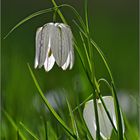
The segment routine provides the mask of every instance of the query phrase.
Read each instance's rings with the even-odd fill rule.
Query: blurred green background
[[[138,110],[137,106],[138,92],[138,86],[139,68],[138,63],[139,51],[138,44],[139,40],[138,35],[138,0],[108,0],[104,1],[98,0],[89,0],[89,11],[90,31],[93,39],[100,47],[105,54],[111,67],[116,84],[119,98],[125,113],[133,128],[138,130]],[[2,41],[2,62],[1,60],[2,71],[1,75],[2,81],[2,108],[6,110],[16,122],[22,121],[34,131],[38,133],[38,129],[41,125],[40,116],[48,117],[45,112],[44,108],[40,107],[42,102],[37,94],[37,90],[32,80],[27,67],[27,63],[29,63],[33,69],[34,62],[35,46],[35,37],[36,29],[48,22],[52,22],[52,13],[48,13],[34,18],[25,23],[13,32],[9,37]],[[55,65],[55,66],[49,73],[45,72],[43,68],[34,70],[34,72],[40,84],[42,89],[46,95],[59,95],[63,98],[65,94],[74,108],[78,99],[81,103],[90,93],[90,88],[78,57],[77,52],[75,52],[76,55],[74,68],[70,71],[63,71]],[[16,0],[2,0],[2,38],[20,21],[27,16],[39,10],[52,7],[50,0],[26,0],[22,1]],[[97,78],[105,77],[105,78],[109,79],[106,69],[97,53],[95,52],[95,64]],[[84,19],[84,0],[56,0],[57,4],[67,3],[75,7]],[[72,20],[77,20],[69,8],[62,8],[62,11],[73,31],[75,36],[77,36],[78,31]],[[15,133],[10,124],[2,117],[3,125],[2,132],[2,136],[10,140],[10,136],[15,135]],[[109,94],[107,89],[104,86],[103,91],[103,95]],[[62,21],[57,17],[58,22]],[[134,110],[133,114],[129,111]],[[82,45],[82,44],[79,40],[79,44]]]

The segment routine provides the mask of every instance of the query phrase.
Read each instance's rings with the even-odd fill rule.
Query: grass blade
[[[73,113],[75,111],[83,105],[90,99],[93,97],[93,94],[90,94],[85,100],[75,107],[72,111]]]
[[[61,13],[59,9],[60,8],[64,7],[68,7],[74,11],[74,14],[75,12],[78,17],[78,14],[76,10],[71,6],[67,4],[61,4],[63,5],[56,6],[56,5],[52,8],[44,9],[34,13],[28,16],[15,25],[5,36],[4,39],[5,39],[16,29],[24,23],[29,20],[37,16],[51,12],[55,10],[57,10],[57,11],[63,22],[67,24],[67,23],[64,17]]]
[[[92,44],[95,48],[99,54],[103,61],[105,65],[105,67],[106,67],[112,82],[114,83],[114,80],[112,75],[111,70],[107,62],[107,60],[104,54],[99,47],[93,40],[92,37],[90,40]],[[88,36],[86,32],[81,28],[75,20],[73,20],[73,21],[83,35],[87,38]]]
[[[35,134],[28,129],[30,128],[27,128],[21,121],[20,124],[32,137],[36,140],[39,140],[39,138],[37,138]]]
[[[17,135],[18,133],[18,139],[19,137],[20,136],[22,140],[26,140],[26,139],[22,132],[18,127],[11,117],[7,112],[3,110],[4,114],[11,124],[16,131]]]
[[[87,0],[85,0],[85,18],[87,30],[88,34],[89,33],[89,29],[88,16],[88,4]]]
[[[121,113],[118,100],[115,88],[113,82],[112,85],[112,93],[114,98],[114,102],[116,114],[117,121],[118,133],[119,140],[123,140],[123,131],[122,124]]]
[[[55,7],[42,10],[39,11],[32,14],[28,16],[24,19],[22,20],[12,28],[4,38],[5,39],[17,28],[27,21],[37,16],[48,13],[49,12],[51,12],[57,9],[58,8],[65,6],[67,5],[64,5],[66,4]]]
[[[76,124],[74,117],[74,113],[73,115],[72,109],[70,105],[70,104],[67,99],[66,100],[68,107],[69,111],[72,124],[73,131],[74,133],[77,137],[78,139],[79,137],[78,132]]]
[[[67,23],[64,17],[60,11],[59,8],[66,7],[70,8],[78,18],[81,24],[83,24],[83,22],[80,16],[76,10],[75,9],[75,8],[67,4],[61,4],[63,5],[56,6],[56,5],[52,8],[44,9],[34,13],[28,16],[15,25],[4,37],[3,39],[5,39],[16,29],[24,23],[29,20],[37,16],[51,12],[54,12],[52,11],[57,10],[58,13],[60,17],[65,24],[67,24]]]
[[[49,110],[56,119],[63,127],[75,140],[76,137],[75,136],[67,126],[65,123],[55,111],[52,106],[51,106],[46,98],[43,93],[35,77],[31,68],[29,64],[28,63],[28,68],[30,72],[32,78],[35,84],[37,89],[38,89],[38,92],[40,96],[44,102],[46,106],[47,106]]]

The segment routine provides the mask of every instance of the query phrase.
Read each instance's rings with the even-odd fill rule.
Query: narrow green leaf
[[[46,14],[46,13],[54,11],[56,8],[59,8],[67,5],[64,5],[66,4],[55,7],[42,10],[39,11],[32,14],[28,16],[22,20],[12,28],[4,38],[5,39],[17,28],[27,21],[33,18],[42,14]]]
[[[65,123],[55,111],[52,106],[51,106],[46,98],[43,93],[35,77],[31,68],[29,64],[28,63],[28,68],[30,72],[32,78],[35,84],[37,89],[38,89],[39,92],[38,92],[40,96],[44,102],[46,106],[47,106],[49,110],[56,119],[63,127],[68,133],[69,134],[75,139],[75,136],[67,126]]]
[[[111,70],[108,63],[107,64],[107,60],[104,54],[99,47],[93,40],[94,39],[90,39],[90,40],[92,44],[95,48],[99,54],[103,61],[105,65],[105,67],[106,67],[112,82],[114,83],[114,80],[112,75]],[[73,21],[80,31],[85,37],[88,37],[87,33],[81,28],[75,20],[73,20]]]
[[[72,111],[73,113],[75,111],[82,106],[91,98],[92,98],[93,94],[90,94],[87,98],[74,108]]]
[[[79,21],[86,31],[86,27],[81,17],[77,11],[73,6],[67,5],[74,13],[77,17]],[[67,24],[67,22],[61,11],[59,9],[57,10],[58,14],[62,20],[63,22]],[[51,0],[54,6],[54,7],[58,7],[55,1],[56,0]]]
[[[20,124],[32,137],[36,140],[39,140],[39,138],[37,138],[37,137],[34,133],[29,130],[29,128],[27,128],[21,121]]]
[[[78,137],[76,138],[79,138],[79,136],[76,124],[74,117],[74,115],[71,108],[69,101],[66,99],[66,100],[68,107],[71,120],[73,130],[74,134]]]
[[[3,110],[4,114],[11,124],[16,131],[19,136],[18,137],[20,136],[22,140],[26,140],[25,136],[24,135],[20,129],[18,127],[11,117],[7,112]]]
[[[29,20],[37,16],[51,12],[57,9],[57,11],[60,17],[65,24],[67,24],[67,23],[64,17],[60,11],[59,8],[66,7],[70,8],[72,10],[79,20],[82,25],[83,23],[83,22],[79,14],[75,9],[75,8],[67,4],[61,4],[63,5],[56,6],[56,5],[52,8],[44,9],[34,13],[28,16],[15,25],[5,36],[4,39],[5,39],[16,29],[24,23]]]
[[[93,93],[94,107],[95,115],[96,127],[97,125],[96,132],[96,139],[99,140],[100,140],[100,128],[99,123],[98,110],[96,97],[95,93]]]
[[[105,83],[111,92],[112,90],[112,88],[108,81],[104,78],[100,78],[98,81],[99,87],[101,83],[101,82]]]
[[[112,84],[112,93],[113,95],[115,108],[117,121],[118,133],[119,140],[123,140],[123,129],[122,124],[121,113],[118,100],[115,87],[113,83]]]
[[[89,32],[89,28],[88,17],[88,2],[89,1],[85,0],[85,20],[86,22],[87,32]]]
[[[81,38],[84,48],[84,49],[87,59],[90,71],[92,70],[92,66],[91,65],[89,56],[87,48],[82,34],[83,33],[79,32]]]

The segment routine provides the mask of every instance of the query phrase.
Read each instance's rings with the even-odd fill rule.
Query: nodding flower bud
[[[113,128],[113,127],[108,117],[106,112],[100,99],[96,99],[98,111],[99,122],[100,130],[100,134],[103,140],[107,140],[110,139]],[[83,112],[83,116],[90,133],[91,133],[92,138],[96,140],[96,134],[97,128],[95,116],[94,102],[95,101],[92,100],[88,101],[85,105],[85,107]],[[109,113],[113,123],[116,129],[117,129],[117,121],[115,113],[114,101],[112,96],[105,96],[101,98],[103,99],[103,100]],[[123,134],[125,130],[124,123],[122,115],[122,112],[121,114],[122,120]]]
[[[65,70],[69,67],[69,69],[72,69],[74,62],[74,55],[73,40],[73,36],[70,28],[68,25],[61,23],[48,23],[37,29],[36,36],[36,45],[35,64],[35,68],[39,67],[40,69],[44,64],[44,67],[46,71],[50,71],[54,65],[55,61],[56,62],[58,66]]]

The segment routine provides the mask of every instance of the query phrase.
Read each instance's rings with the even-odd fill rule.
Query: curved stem
[[[94,41],[91,39],[91,42],[98,52],[102,59],[106,67],[108,72],[111,79],[112,87],[112,94],[114,99],[115,105],[115,110],[117,118],[117,122],[118,132],[119,132],[118,134],[119,140],[123,140],[123,138],[122,125],[120,109],[118,100],[116,92],[114,80],[109,66],[103,53]],[[79,29],[83,34],[84,36],[88,38],[88,34],[84,32],[82,28],[77,24],[76,24]]]
[[[111,91],[112,91],[112,87],[111,86],[107,80],[103,78],[102,78],[98,80],[98,83],[100,86],[101,82],[104,82],[110,90]]]
[[[93,92],[94,99],[93,97],[94,102],[94,106],[95,116],[97,131],[96,129],[96,139],[99,140],[100,140],[100,128],[99,121],[98,112],[97,101],[96,96]],[[96,92],[98,91],[94,91]],[[99,93],[95,93],[97,94]]]
[[[57,11],[59,15],[64,23],[67,23],[64,17],[59,9],[57,10],[59,11]],[[58,7],[55,1],[56,0],[51,0],[55,8]]]

